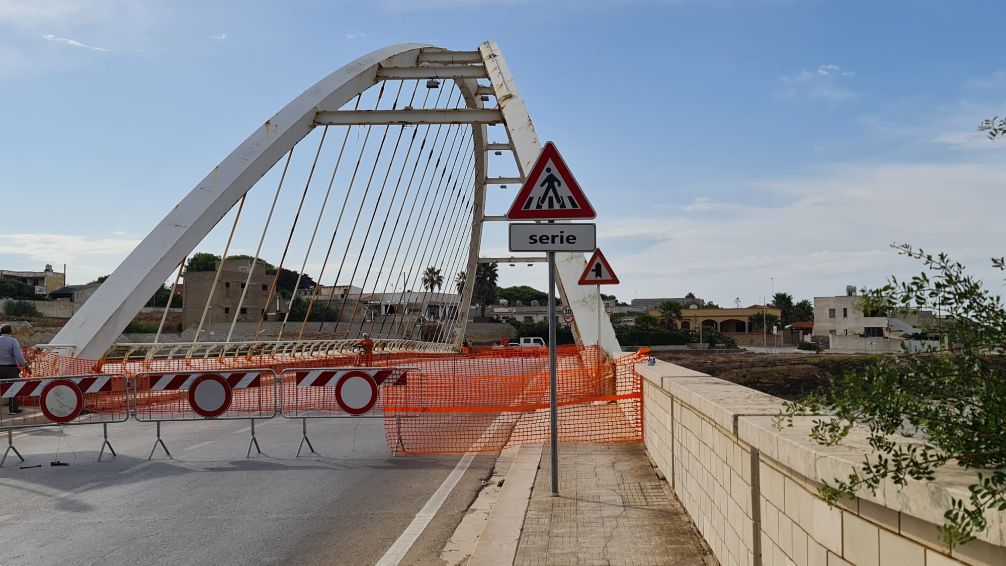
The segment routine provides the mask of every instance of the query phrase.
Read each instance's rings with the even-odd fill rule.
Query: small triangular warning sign
[[[548,141],[529,173],[507,215],[509,220],[593,219],[597,215],[553,143]]]
[[[588,261],[578,283],[581,285],[593,285],[618,284],[619,280],[613,271],[600,249],[598,247]]]

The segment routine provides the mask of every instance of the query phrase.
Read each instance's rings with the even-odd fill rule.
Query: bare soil
[[[656,358],[777,396],[788,399],[797,399],[821,387],[829,381],[842,376],[847,372],[862,369],[877,359],[877,355],[843,354],[770,354],[749,352],[745,350],[729,351],[687,351],[653,352]]]

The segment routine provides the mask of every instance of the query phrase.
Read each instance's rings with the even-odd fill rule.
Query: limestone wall
[[[830,509],[816,492],[822,481],[846,475],[858,467],[869,450],[864,431],[855,431],[841,447],[822,447],[809,438],[808,431],[817,417],[799,417],[793,428],[776,429],[774,417],[783,405],[781,399],[659,360],[655,366],[637,365],[644,382],[644,443],[722,565],[800,566],[938,566],[958,564],[1006,565],[1006,514],[991,512],[988,529],[977,540],[950,552],[940,544],[938,528],[953,496],[966,498],[968,482],[976,475],[962,470],[942,470],[934,482],[913,482],[902,489],[884,484],[875,496],[867,493]]]

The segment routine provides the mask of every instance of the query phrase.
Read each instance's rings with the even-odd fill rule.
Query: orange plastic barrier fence
[[[508,350],[482,350],[473,355],[445,357],[416,364],[423,372],[401,388],[389,389],[385,400],[386,436],[390,448],[396,453],[419,454],[499,451],[508,445],[549,442],[549,385],[547,350]],[[580,348],[571,346],[559,348],[557,374],[560,441],[604,443],[638,441],[642,438],[642,395],[640,378],[632,365],[640,360],[632,355],[612,363],[597,347]],[[410,389],[422,390],[422,406],[415,406],[410,400],[418,398]],[[406,414],[412,418],[399,418]]]
[[[386,438],[390,449],[396,454],[424,454],[498,451],[509,445],[549,442],[549,385],[548,356],[546,348],[504,348],[487,348],[460,355],[402,353],[398,354],[374,353],[366,366],[409,369],[405,382],[381,389],[379,407],[384,413]],[[638,353],[612,361],[597,347],[561,346],[557,352],[557,370],[560,441],[604,443],[639,441],[642,437],[642,385],[633,365],[646,357]],[[70,368],[97,368],[101,371],[139,377],[145,373],[159,374],[239,371],[254,368],[270,370],[281,376],[287,370],[359,366],[359,355],[319,357],[258,355],[228,358],[131,361],[126,363],[76,359],[35,351],[32,363],[37,375],[63,375]],[[140,420],[170,420],[195,417],[185,392],[153,392],[137,396]],[[271,380],[268,387],[254,387],[257,397],[246,406],[237,393],[227,415],[239,418],[266,418],[277,409],[275,392],[269,406],[266,389],[276,391]],[[150,391],[150,380],[139,383],[138,391]],[[334,408],[322,402],[318,407]],[[291,407],[291,416],[299,414]]]

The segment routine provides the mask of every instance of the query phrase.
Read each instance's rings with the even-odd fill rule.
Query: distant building
[[[813,337],[824,339],[830,336],[856,336],[870,338],[905,338],[922,333],[924,328],[932,325],[936,321],[933,312],[925,310],[900,310],[887,313],[864,313],[862,301],[863,297],[856,294],[856,287],[848,286],[845,295],[814,298],[814,320]]]
[[[363,300],[366,305],[370,317],[378,320],[382,317],[400,317],[408,315],[420,315],[423,320],[449,320],[457,318],[460,301],[460,295],[456,293],[424,292],[410,292],[376,293],[363,295]]]
[[[656,310],[664,301],[671,301],[679,303],[683,309],[687,308],[694,305],[700,307],[704,306],[704,301],[700,298],[637,298],[631,300],[630,305],[635,308],[642,309],[640,312],[646,312]]]
[[[746,308],[686,308],[682,309],[681,317],[677,324],[678,328],[683,329],[697,330],[700,324],[705,327],[726,333],[748,333],[755,332],[762,333],[761,329],[753,330],[754,326],[750,322],[751,317],[765,314],[781,319],[781,310],[774,307],[763,307],[759,305],[754,305]]]
[[[6,279],[22,283],[31,287],[36,295],[47,295],[52,292],[65,286],[65,273],[55,272],[50,264],[46,264],[44,270],[39,272],[27,271],[0,270],[0,279]]]
[[[209,303],[205,324],[232,322],[236,313],[238,322],[258,321],[262,319],[266,310],[270,287],[274,277],[265,273],[267,268],[261,261],[256,264],[250,280],[248,276],[252,261],[248,259],[229,259],[224,262],[215,291],[211,293],[216,271],[206,271],[186,272],[184,276],[182,325],[187,328],[198,326],[208,299]],[[285,312],[280,298],[274,298],[279,306],[268,311]]]
[[[316,301],[324,300],[343,301],[347,296],[359,298],[362,294],[364,289],[353,285],[336,285],[330,286],[320,285],[316,287],[300,288],[297,293],[302,297],[309,298],[314,295]]]
[[[101,283],[90,283],[83,285],[71,285],[62,287],[49,293],[50,298],[57,301],[67,301],[79,306],[81,305],[100,287]]]

